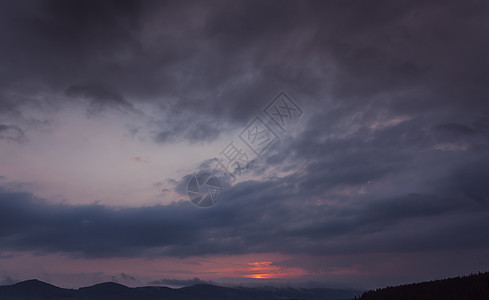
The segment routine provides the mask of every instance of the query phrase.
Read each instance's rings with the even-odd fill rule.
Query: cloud
[[[18,126],[12,125],[0,124],[0,139],[10,140],[18,142],[22,141],[24,137],[24,131],[20,128]]]
[[[195,285],[200,284],[216,284],[212,281],[202,280],[198,277],[194,277],[193,279],[163,279],[155,280],[148,283],[151,285],[161,285],[173,287],[182,287]]]
[[[265,181],[245,181],[226,190],[222,200],[213,209],[203,210],[196,209],[187,201],[180,202],[165,206],[123,207],[111,207],[100,205],[73,205],[49,203],[30,194],[1,191],[0,196],[1,244],[3,248],[13,250],[67,253],[76,256],[94,257],[169,256],[185,257],[196,255],[227,255],[249,253],[273,252],[318,254],[323,253],[378,251],[398,251],[432,249],[459,249],[489,246],[483,236],[488,226],[486,204],[478,202],[467,203],[468,193],[463,197],[444,194],[377,195],[357,193],[352,196],[330,192],[331,187],[315,188],[312,192],[310,187],[296,184],[308,179],[295,175],[290,175],[284,178]],[[457,232],[459,238],[454,239],[452,234],[441,234],[442,229],[446,232]],[[328,196],[317,201],[317,195],[326,192]]]
[[[147,163],[149,162],[145,159],[140,157],[135,156],[137,157],[132,157],[131,156],[130,161],[138,163]]]
[[[134,277],[124,273],[121,273],[120,276],[125,280],[136,281],[136,279]]]
[[[438,129],[443,130],[469,135],[467,134],[473,134],[475,131],[472,129],[464,125],[457,123],[448,123],[446,124],[440,125],[439,124]]]
[[[25,4],[3,4],[2,32],[7,42],[1,64],[10,72],[0,75],[0,85],[12,91],[12,82],[31,87],[33,91],[46,90],[55,93],[62,91],[89,99],[88,111],[95,112],[108,107],[126,111],[150,103],[159,126],[153,133],[154,142],[162,143],[180,140],[212,142],[218,137],[222,128],[238,128],[257,114],[278,91],[285,90],[302,101],[305,108],[323,117],[320,127],[334,129],[358,114],[356,121],[380,118],[382,114],[394,117],[399,115],[426,114],[445,124],[456,123],[455,116],[461,114],[473,120],[475,114],[488,115],[484,99],[488,88],[481,80],[489,44],[477,29],[486,21],[483,12],[487,5],[479,1],[464,2],[404,1],[397,7],[385,0],[366,5],[354,2],[326,3],[287,1],[264,3],[254,1],[239,1],[232,5],[219,1],[211,8],[194,1],[187,4],[127,1],[88,1],[81,4],[68,5],[60,1],[34,1],[28,10]],[[12,111],[13,99],[2,99],[0,106]],[[14,39],[8,28],[17,28]],[[446,104],[447,110],[439,111]]]
[[[51,87],[60,86],[75,78],[81,78],[95,74],[88,74],[91,65],[100,63],[104,56],[116,53],[123,53],[129,49],[137,48],[137,43],[133,36],[137,30],[137,20],[139,11],[137,2],[129,1],[113,1],[101,3],[95,1],[91,1],[80,4],[69,4],[57,0],[52,1],[32,1],[22,4],[2,4],[2,29],[1,33],[6,42],[4,55],[2,55],[2,63],[9,72],[9,76],[2,72],[1,80],[2,84],[18,81],[24,83],[28,80],[33,79],[37,82]],[[10,28],[16,28],[15,33]],[[18,38],[12,40],[13,35]],[[95,76],[91,79],[99,78]]]
[[[200,142],[205,142],[209,143],[215,141],[219,137],[221,129],[219,124],[213,124],[209,121],[195,122],[192,120],[185,120],[173,120],[174,124],[167,124],[160,126],[164,129],[156,133],[154,137],[154,142],[163,144],[165,143],[174,142],[180,140],[184,140],[191,143]]]
[[[9,285],[11,285],[17,282],[11,278],[11,277],[7,275],[8,276],[3,276],[3,278],[0,282],[0,286]]]
[[[93,115],[101,112],[107,107],[112,107],[121,111],[125,113],[137,113],[141,114],[141,112],[136,110],[131,103],[128,102],[119,94],[106,87],[100,85],[94,84],[88,84],[86,85],[73,85],[69,87],[66,91],[66,95],[72,97],[77,97],[84,98],[89,100],[87,111],[88,115]]]

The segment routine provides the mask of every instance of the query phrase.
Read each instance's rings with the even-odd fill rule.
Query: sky
[[[467,274],[489,270],[489,53],[489,2],[481,0],[339,1],[94,1],[29,0],[0,2],[0,285],[35,278],[64,287],[79,287],[111,280],[130,286],[153,285],[181,286],[203,282],[224,285],[373,288]],[[192,203],[191,181],[197,178],[213,178],[212,203]]]

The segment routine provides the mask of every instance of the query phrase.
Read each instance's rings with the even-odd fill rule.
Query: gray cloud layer
[[[226,199],[213,208],[204,210],[196,209],[188,202],[181,202],[170,205],[133,208],[115,208],[98,205],[69,205],[48,203],[29,194],[4,191],[0,192],[0,206],[1,244],[3,249],[65,252],[90,257],[123,256],[176,256],[183,257],[195,255],[238,254],[253,252],[272,252],[322,254],[357,253],[385,251],[400,252],[407,251],[460,249],[488,247],[487,233],[489,209],[486,195],[489,191],[480,184],[488,171],[479,172],[467,168],[459,171],[441,194],[410,194],[398,196],[372,198],[369,194],[356,197],[353,201],[345,196],[341,204],[316,205],[311,199],[316,195],[324,193],[334,184],[324,179],[310,189],[310,177],[315,177],[314,172],[304,177],[293,176],[266,182],[244,182],[226,191]],[[339,179],[337,185],[346,184]],[[351,179],[345,183],[351,185]]]

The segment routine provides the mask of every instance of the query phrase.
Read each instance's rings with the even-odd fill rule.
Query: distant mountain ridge
[[[397,286],[378,289],[365,292],[360,296],[360,291],[348,289],[326,289],[322,288],[308,289],[282,288],[264,288],[226,287],[204,284],[200,284],[176,289],[160,286],[151,286],[131,288],[114,282],[107,282],[77,289],[65,289],[37,280],[29,280],[6,286],[0,286],[0,300],[111,300],[189,300],[193,299],[200,300],[295,300],[349,300],[353,299],[364,300],[436,300],[440,299],[447,300],[489,300],[489,272],[466,276]]]
[[[383,288],[364,292],[361,297],[354,299],[363,300],[489,300],[489,272],[485,272],[466,276],[426,282],[416,283],[392,287]]]
[[[356,290],[338,289],[326,289],[322,288],[308,289],[282,288],[264,288],[226,287],[205,284],[201,284],[175,289],[157,286],[152,286],[131,288],[117,283],[109,282],[97,284],[92,286],[75,289],[70,289],[60,288],[50,284],[37,280],[29,280],[6,286],[0,286],[0,299],[11,300],[113,300],[163,300],[167,299],[176,300],[188,300],[192,299],[199,300],[279,300],[291,299],[315,300],[349,300],[362,293]]]

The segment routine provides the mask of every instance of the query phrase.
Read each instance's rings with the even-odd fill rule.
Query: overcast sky
[[[111,280],[133,286],[150,284],[179,285],[198,283],[353,287],[367,288],[467,274],[489,270],[489,2],[482,0],[336,1],[27,1],[0,1],[0,284],[35,278],[70,288]],[[185,189],[191,177],[204,170],[217,176],[223,187],[218,203],[203,209],[191,204]],[[215,164],[230,143],[248,154],[249,166],[229,175]],[[267,130],[258,156],[244,142],[255,122]],[[269,113],[277,104],[281,116]],[[278,97],[282,90],[289,98]]]

